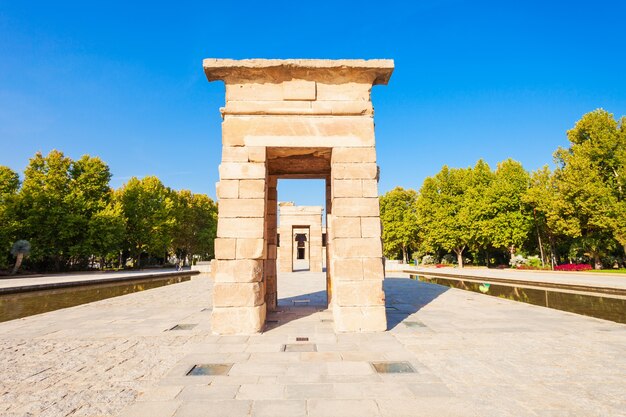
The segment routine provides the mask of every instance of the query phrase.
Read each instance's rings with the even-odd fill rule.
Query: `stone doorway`
[[[247,334],[262,331],[267,311],[277,307],[277,182],[279,178],[324,179],[326,186],[327,245],[326,280],[329,307],[333,312],[335,331],[382,331],[387,329],[382,282],[384,278],[377,183],[378,179],[374,135],[373,111],[370,94],[373,85],[386,84],[393,70],[393,60],[231,60],[209,59],[203,62],[208,81],[223,80],[226,85],[226,105],[222,110],[222,161],[217,192],[219,201],[218,236],[215,242],[215,282],[213,294],[212,331],[221,334]]]

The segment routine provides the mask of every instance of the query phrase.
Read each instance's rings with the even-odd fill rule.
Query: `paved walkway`
[[[178,272],[173,269],[143,270],[137,271],[101,272],[89,272],[62,274],[28,276],[16,278],[0,278],[0,294],[25,290],[36,290],[65,287],[79,285],[140,279],[161,278],[167,276],[185,276],[198,274],[198,272],[187,270]]]
[[[439,275],[443,274],[481,278],[489,278],[521,280],[531,282],[551,283],[563,285],[572,285],[586,287],[596,287],[613,288],[622,290],[626,290],[626,277],[624,274],[598,273],[591,272],[587,273],[565,272],[553,271],[533,271],[509,269],[504,270],[480,268],[433,268],[407,267],[403,271],[419,274],[434,274]]]
[[[384,333],[360,334],[335,334],[331,314],[316,307],[281,307],[281,312],[270,315],[271,325],[265,333],[251,336],[212,336],[209,329],[211,280],[199,276],[191,281],[0,324],[0,416],[123,416],[127,417],[252,416],[332,416],[413,416],[626,416],[626,326],[615,323],[397,277],[386,280],[390,330]],[[369,363],[373,361],[408,361],[418,372],[409,374],[377,374]],[[233,364],[226,376],[184,376],[195,363]],[[302,281],[279,279],[279,291],[290,299]],[[310,294],[323,290],[323,274],[319,274],[317,290],[312,275],[306,291]],[[301,350],[308,343],[316,344],[313,351],[281,351],[284,344],[298,345]],[[165,331],[177,324],[198,324],[191,329]],[[296,337],[308,337],[310,342],[297,342]]]

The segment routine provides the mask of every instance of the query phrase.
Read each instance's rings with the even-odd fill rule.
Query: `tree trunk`
[[[548,234],[551,255],[550,253],[551,268],[553,271],[556,264],[556,255],[554,238],[552,234]]]
[[[406,246],[403,245],[402,248],[403,263],[406,263],[407,261],[407,255]]]
[[[534,221],[535,221],[537,237],[538,237],[538,243],[540,251],[542,266],[543,267],[545,267],[544,254],[540,232],[539,225],[537,221],[536,210],[537,209],[533,208]]]
[[[24,255],[23,253],[18,252],[17,256],[16,257],[16,262],[12,271],[11,274],[12,275],[16,274],[22,263]]]
[[[463,252],[465,248],[465,247],[461,248],[455,248],[454,251],[455,252],[457,256],[457,260],[459,268],[463,268],[464,267],[463,260]]]
[[[598,270],[601,269],[602,269],[602,264],[599,253],[593,253],[594,263],[594,269]]]

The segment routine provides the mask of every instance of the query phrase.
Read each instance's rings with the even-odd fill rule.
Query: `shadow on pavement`
[[[265,331],[281,326],[292,321],[306,317],[321,311],[327,310],[327,294],[325,290],[304,294],[300,294],[296,296],[282,298],[278,299],[278,305],[275,311],[268,312],[265,328]]]
[[[438,297],[449,289],[448,287],[426,283],[405,278],[385,278],[384,283],[386,302],[386,307],[388,330],[395,328],[399,323],[403,322],[406,318],[415,313]]]
[[[434,300],[450,288],[422,282],[405,278],[385,278],[384,283],[386,302],[387,330],[391,330],[410,316]],[[279,299],[277,310],[268,313],[265,331],[270,330],[295,320],[303,318],[327,309],[327,296],[326,291],[318,291]]]

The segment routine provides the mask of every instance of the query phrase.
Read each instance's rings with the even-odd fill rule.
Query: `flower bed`
[[[583,271],[592,270],[592,266],[588,264],[563,264],[561,265],[555,266],[554,270],[559,271]]]
[[[521,266],[517,266],[516,269],[521,270],[549,270],[552,269],[548,266],[543,267],[541,266],[523,265],[519,265]]]

